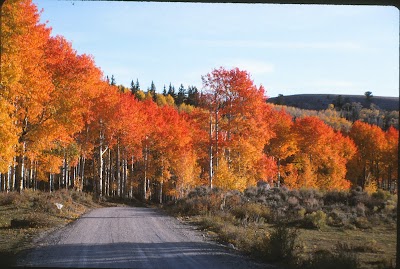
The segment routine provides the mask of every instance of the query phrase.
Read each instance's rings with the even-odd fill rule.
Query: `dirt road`
[[[246,258],[238,255],[235,251],[206,240],[201,234],[190,226],[182,223],[173,217],[167,216],[157,209],[132,207],[113,207],[93,210],[72,224],[46,237],[35,250],[28,253],[17,262],[19,266],[73,267],[140,268],[239,268],[261,268],[262,266],[253,262]]]

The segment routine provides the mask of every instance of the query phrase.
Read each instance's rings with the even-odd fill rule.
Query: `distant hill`
[[[291,106],[303,109],[316,110],[322,110],[327,109],[329,104],[333,104],[338,107],[338,104],[343,104],[355,102],[361,103],[362,106],[367,108],[370,107],[371,103],[379,107],[380,109],[388,111],[399,110],[399,97],[388,97],[374,96],[367,100],[366,96],[362,95],[348,95],[326,94],[301,94],[295,95],[281,96],[270,98],[266,101],[269,103]]]

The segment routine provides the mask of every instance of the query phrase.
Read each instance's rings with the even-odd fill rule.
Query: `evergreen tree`
[[[199,93],[197,87],[193,86],[189,86],[188,88],[187,95],[187,99],[185,101],[186,104],[194,106],[198,106],[199,104]]]
[[[167,93],[165,84],[164,83],[163,91],[163,95],[166,96],[167,96]]]
[[[177,98],[176,98],[175,102],[178,106],[183,103],[186,99],[186,91],[183,85],[181,84],[178,90]]]
[[[172,84],[170,82],[168,93],[170,96],[174,98],[174,100],[176,99],[176,95],[174,86],[170,85]]]
[[[111,76],[110,85],[112,86],[116,86],[116,81],[114,75]]]
[[[138,91],[140,90],[140,87],[138,79],[137,78],[135,86],[137,92]]]
[[[139,89],[137,89],[135,84],[133,80],[131,81],[130,90],[133,96],[138,90]]]
[[[371,100],[373,96],[372,92],[370,91],[365,92],[364,94],[366,97],[366,99],[368,103],[372,101]]]
[[[152,80],[151,85],[149,89],[149,90],[153,95],[156,91],[156,87],[153,81]]]
[[[150,88],[148,88],[148,92],[152,97],[154,102],[156,102],[156,87],[153,81],[152,80]]]

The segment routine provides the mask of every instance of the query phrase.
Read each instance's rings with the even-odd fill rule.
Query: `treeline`
[[[185,196],[192,187],[203,185],[225,189],[243,190],[261,180],[279,185],[283,184],[291,188],[308,187],[328,190],[349,188],[358,185],[371,190],[378,187],[391,189],[397,175],[398,161],[398,130],[391,127],[384,131],[379,127],[358,121],[345,130],[335,130],[317,117],[300,117],[295,119],[283,109],[278,109],[265,102],[264,87],[255,85],[247,72],[236,68],[229,70],[220,67],[203,76],[203,89],[200,93],[194,86],[184,90],[182,85],[175,94],[173,86],[163,90],[163,94],[157,93],[154,83],[144,92],[137,81],[128,88],[116,85],[115,77],[105,78],[90,56],[78,54],[62,36],[50,36],[51,30],[45,25],[39,23],[39,13],[30,0],[4,2],[2,17],[0,120],[0,187],[2,191],[22,190],[29,188],[51,191],[62,188],[71,188],[95,193],[100,196],[139,197],[160,201]]]
[[[285,111],[293,117],[293,119],[299,118],[307,116],[317,117],[324,121],[327,124],[333,128],[337,131],[341,131],[346,133],[350,131],[353,122],[349,121],[342,117],[342,114],[333,108],[329,108],[325,110],[308,110],[294,107],[290,106],[278,105],[274,105],[273,107],[278,110],[284,109]]]
[[[372,103],[369,107],[362,107],[360,103],[356,102],[350,103],[352,104],[347,103],[338,109],[339,113],[340,113],[341,117],[353,122],[359,120],[371,124],[376,125],[385,130],[392,126],[399,129],[399,111],[388,111],[382,110],[378,107]]]
[[[147,90],[142,89],[137,78],[135,83],[132,79],[129,89],[123,85],[117,85],[116,80],[113,74],[110,79],[107,75],[106,80],[113,86],[117,86],[119,91],[122,93],[126,93],[131,92],[138,100],[142,101],[146,99],[151,99],[155,102],[160,106],[167,105],[174,105],[179,106],[183,105],[182,108],[183,110],[187,105],[196,107],[200,105],[200,97],[201,93],[196,86],[188,86],[187,90],[182,83],[178,89],[178,90],[170,83],[167,91],[167,87],[164,85],[163,89],[161,94],[156,92],[157,88],[152,80],[150,87],[147,87]]]
[[[373,97],[371,92],[365,92],[366,100],[363,105],[361,102],[351,101],[349,97],[344,98],[339,94],[335,99],[324,99],[322,95],[311,95],[287,96],[294,99],[290,103],[295,103],[292,105],[285,105],[284,96],[280,95],[273,99],[272,103],[275,103],[276,105],[285,107],[290,114],[295,117],[304,116],[317,116],[332,124],[336,128],[343,128],[347,129],[354,122],[359,120],[371,124],[376,125],[385,130],[392,126],[399,130],[399,110],[388,110],[382,109],[371,100],[378,98],[379,103],[389,102],[383,97]],[[315,107],[320,107],[324,102],[328,103],[324,109],[303,109],[297,106],[302,102],[308,104],[310,107],[313,101],[315,102]],[[357,98],[352,98],[358,100],[362,97],[357,96]],[[318,98],[315,96],[321,96]],[[330,103],[326,102],[329,100]]]

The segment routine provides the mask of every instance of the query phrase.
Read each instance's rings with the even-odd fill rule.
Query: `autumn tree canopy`
[[[1,46],[0,135],[0,189],[6,191],[22,190],[30,188],[50,191],[61,188],[95,192],[98,196],[140,197],[161,202],[187,194],[190,189],[199,185],[240,190],[263,181],[292,188],[310,187],[328,190],[345,190],[352,186],[374,184],[381,188],[392,189],[398,168],[398,130],[390,126],[384,130],[375,125],[360,121],[352,122],[341,119],[331,109],[312,116],[297,113],[293,109],[266,104],[266,93],[263,86],[256,86],[247,71],[236,68],[228,69],[220,67],[202,76],[203,87],[199,90],[193,86],[176,88],[170,84],[159,92],[153,82],[145,92],[137,79],[128,88],[117,84],[117,78],[111,75],[109,80],[96,65],[92,56],[78,54],[64,37],[51,35],[51,28],[40,22],[40,14],[31,0],[9,0],[4,3],[2,11]]]
[[[210,174],[215,173],[215,186],[218,186],[229,189],[243,189],[254,184],[259,180],[266,179],[267,173],[263,167],[270,166],[269,159],[264,156],[263,148],[272,135],[271,131],[268,127],[268,119],[264,116],[268,114],[269,107],[265,104],[264,88],[255,86],[248,73],[237,68],[227,70],[221,67],[202,77],[203,81],[203,87],[207,90],[203,100],[203,107],[209,111],[209,134],[210,138],[209,145],[209,161],[213,163],[210,167],[211,171]]]

